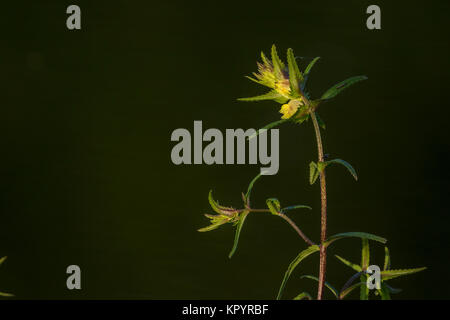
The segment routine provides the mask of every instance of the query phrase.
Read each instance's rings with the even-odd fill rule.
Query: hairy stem
[[[279,211],[277,215],[279,216],[290,224],[291,226],[297,233],[307,244],[311,245],[315,245],[315,243],[309,239],[293,221],[286,215]],[[247,207],[248,208],[244,210],[248,210],[250,212],[270,212],[270,210],[268,209],[254,209]]]
[[[320,171],[320,179],[321,201],[321,234],[320,238],[321,244],[320,249],[319,272],[319,282],[318,286],[317,299],[321,301],[322,297],[326,274],[326,246],[323,245],[326,240],[327,232],[327,206],[326,187],[326,183],[325,170]],[[313,110],[310,114],[314,127],[317,142],[318,154],[318,162],[324,162],[324,156],[321,135],[320,130],[317,119]]]
[[[310,240],[298,227],[289,217],[284,214],[280,212],[278,215],[279,216],[289,223],[299,235],[307,244],[311,245],[315,245],[315,243]]]

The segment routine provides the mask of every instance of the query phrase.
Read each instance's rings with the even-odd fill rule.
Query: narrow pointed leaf
[[[279,76],[281,75],[281,72],[284,68],[285,67],[283,63],[280,59],[277,52],[275,44],[274,44],[271,49],[271,56],[275,74]]]
[[[360,266],[349,261],[337,255],[334,256],[343,263],[348,266],[354,270],[358,272],[361,272],[362,270],[361,266]]]
[[[368,78],[365,76],[354,76],[339,83],[335,85],[329,89],[322,95],[321,100],[327,100],[333,98],[345,89],[354,84],[360,81],[365,80]]]
[[[290,277],[291,274],[300,262],[310,255],[320,250],[318,245],[312,245],[306,249],[299,253],[299,254],[290,264],[284,276],[277,296],[277,300],[280,300],[287,282]]]
[[[381,285],[381,289],[377,290],[378,291],[380,295],[382,300],[391,300],[389,289],[383,284]]]
[[[367,285],[367,276],[365,275],[361,275],[360,277],[360,281],[363,283],[360,288],[360,300],[369,300],[369,289]]]
[[[359,180],[358,179],[355,169],[347,162],[341,159],[335,159],[327,161],[325,163],[326,167],[327,166],[331,164],[337,163],[335,164],[340,164],[346,167],[350,173],[351,173],[355,180]]]
[[[289,75],[289,79],[290,83],[291,91],[296,93],[299,94],[299,84],[303,79],[302,75],[297,65],[293,51],[290,47],[287,51],[287,56]]]
[[[369,267],[370,259],[370,252],[369,243],[368,239],[364,238],[362,240],[362,253],[361,258],[362,256],[361,262],[361,266],[363,270],[365,270]]]
[[[310,294],[306,292],[303,292],[301,293],[294,298],[293,300],[301,300],[305,299],[312,300],[312,298]]]
[[[250,202],[250,198],[251,192],[253,188],[254,183],[261,177],[261,173],[259,174],[254,178],[253,178],[248,187],[247,192],[245,195],[245,198],[248,204]]]
[[[208,200],[212,209],[217,213],[219,214],[230,215],[234,209],[226,207],[219,205],[219,203],[213,199],[212,192],[212,190],[211,189],[208,196]]]
[[[396,288],[394,288],[390,286],[386,283],[382,283],[386,286],[387,289],[388,287],[389,292],[393,294],[396,294],[402,291],[402,289]]]
[[[350,293],[355,289],[361,286],[365,285],[365,283],[364,282],[360,282],[355,284],[354,284],[342,291],[341,292],[339,296],[339,299],[343,299]]]
[[[237,100],[241,101],[252,102],[266,100],[274,100],[282,97],[282,95],[281,95],[275,91],[269,91],[268,93],[261,95],[252,97],[242,98],[238,98]]]
[[[229,254],[229,258],[231,258],[234,254],[237,248],[241,231],[246,218],[249,213],[249,211],[245,211],[241,213],[236,229],[235,237],[234,239],[234,243],[231,251]]]
[[[424,270],[428,268],[424,267],[420,267],[422,268],[403,269],[399,269],[385,270],[381,271],[381,277],[383,281],[384,281],[407,275],[413,274]]]
[[[248,137],[248,140],[252,139],[259,135],[262,131],[263,130],[268,130],[272,128],[276,127],[282,124],[291,120],[291,118],[287,119],[284,119],[280,120],[270,123],[262,128],[257,130],[258,131],[254,134]]]
[[[308,79],[309,77],[310,72],[315,63],[320,59],[320,57],[316,57],[310,62],[304,71],[303,76],[304,74],[304,78],[301,87],[303,91],[305,87]]]
[[[228,223],[228,221],[226,220],[222,220],[222,221],[215,223],[205,227],[201,228],[196,231],[201,232],[206,232],[211,231],[216,229],[222,225]]]
[[[390,268],[391,263],[390,259],[390,255],[388,247],[385,247],[385,253],[384,268],[382,269],[387,270],[391,269]]]
[[[286,211],[298,209],[303,209],[303,208],[311,210],[313,209],[309,206],[303,205],[295,205],[293,206],[286,207],[280,210],[282,211],[280,212],[284,213]]]
[[[339,295],[337,290],[331,285],[327,282],[324,283],[324,284],[333,294],[337,299]],[[317,277],[310,275],[304,275],[300,277],[301,279],[305,278],[314,280],[318,282],[319,282],[319,279]]]
[[[320,58],[321,57],[317,57],[313,59],[308,65],[304,71],[305,76],[309,75],[310,72],[312,68],[315,64]]]
[[[348,232],[346,233],[342,233],[336,234],[328,238],[324,245],[327,246],[336,241],[345,238],[349,238],[354,237],[359,238],[363,238],[383,243],[383,244],[387,242],[387,240],[386,239],[372,234],[361,232]]]

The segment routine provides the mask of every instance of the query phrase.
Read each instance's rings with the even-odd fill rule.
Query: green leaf
[[[303,292],[301,293],[294,298],[293,300],[301,300],[305,299],[312,300],[312,298],[310,294],[306,292]]]
[[[420,268],[404,269],[400,269],[384,270],[380,272],[382,280],[383,281],[389,280],[392,279],[399,277],[408,275],[422,271],[428,268],[422,267]]]
[[[365,270],[369,267],[370,255],[370,251],[368,239],[364,238],[362,238],[362,243],[361,266],[363,270]]]
[[[293,51],[290,47],[287,51],[287,57],[289,73],[289,78],[291,90],[293,92],[299,94],[299,82],[303,80],[303,77],[297,65]]]
[[[250,198],[251,192],[253,188],[254,183],[261,177],[261,173],[259,174],[254,178],[253,179],[250,183],[248,187],[247,192],[245,195],[246,202],[249,203],[250,203]]]
[[[336,234],[328,238],[324,245],[328,247],[330,244],[338,240],[345,238],[349,238],[353,237],[366,239],[375,241],[383,243],[383,244],[387,242],[388,241],[384,238],[371,234],[363,232],[345,232],[347,233],[342,233]]]
[[[311,210],[313,209],[309,206],[303,205],[295,205],[293,206],[286,207],[280,210],[282,211],[280,212],[284,213],[286,211],[298,209],[301,209],[305,208]]]
[[[355,289],[358,288],[358,287],[366,284],[365,282],[360,282],[355,284],[354,284],[342,291],[341,292],[339,295],[339,299],[343,299],[350,293]]]
[[[226,220],[222,220],[220,221],[205,227],[201,228],[196,231],[201,232],[206,232],[211,231],[216,229],[222,225],[227,223],[230,221]]]
[[[277,92],[272,90],[265,94],[257,96],[244,98],[239,98],[236,100],[240,101],[251,102],[266,100],[273,100],[283,97]]]
[[[349,261],[337,255],[334,256],[343,263],[348,266],[354,270],[358,272],[361,272],[362,270],[361,266],[360,266],[356,264],[352,263]]]
[[[331,160],[324,162],[326,166],[327,166],[334,163],[340,164],[346,167],[350,173],[351,173],[355,180],[359,180],[358,179],[355,169],[347,162],[341,159],[333,159],[335,160]]]
[[[388,247],[385,247],[385,253],[384,268],[382,269],[387,270],[391,269],[390,268],[391,263],[390,258],[389,250]]]
[[[248,140],[252,139],[259,135],[260,134],[262,130],[268,130],[275,127],[280,125],[283,123],[287,122],[291,120],[291,118],[287,119],[284,119],[280,120],[270,123],[262,128],[257,130],[258,131],[254,134],[248,137]]]
[[[300,262],[313,253],[314,253],[320,250],[319,246],[315,245],[312,245],[306,249],[299,253],[299,254],[290,264],[284,276],[277,296],[277,300],[280,300],[287,282],[291,274]]]
[[[368,79],[366,76],[354,76],[339,83],[333,86],[324,93],[320,99],[323,100],[327,100],[332,98],[339,94],[342,91],[352,85],[360,81]]]
[[[225,216],[227,212],[231,212],[233,209],[219,205],[219,203],[213,199],[212,195],[212,191],[211,189],[208,196],[208,200],[212,209],[217,213],[220,214],[225,214]]]
[[[310,168],[310,172],[309,179],[310,185],[313,185],[319,176],[319,172],[317,164],[313,161],[311,161],[309,166]]]
[[[363,283],[360,288],[360,300],[369,300],[369,289],[367,286],[367,276],[365,275],[361,275],[360,277],[360,281]]]
[[[315,63],[320,59],[320,57],[316,57],[310,62],[304,71],[304,79],[301,86],[302,90],[305,88],[307,81],[309,77],[310,72]]]
[[[271,50],[271,56],[275,74],[276,75],[280,78],[281,74],[282,71],[285,67],[283,63],[278,56],[275,44],[273,44]]]
[[[327,282],[324,283],[324,284],[333,294],[337,299],[339,295],[337,290],[331,285]],[[304,275],[300,277],[301,279],[305,278],[314,280],[318,282],[319,282],[319,279],[317,277],[310,275]]]
[[[271,213],[275,215],[278,215],[281,210],[281,208],[279,200],[275,198],[270,198],[266,200],[266,203]]]
[[[7,258],[7,256],[3,256],[5,257],[0,258],[0,266]]]
[[[239,220],[237,225],[236,230],[234,241],[234,243],[231,251],[229,254],[229,258],[231,258],[234,254],[237,248],[241,231],[246,218],[249,213],[249,211],[243,211],[240,215]]]
[[[315,58],[309,63],[304,72],[306,78],[307,74],[308,76],[312,68],[315,64],[320,58],[321,57],[317,57]]]
[[[386,286],[386,287],[389,291],[390,293],[395,294],[396,294],[402,291],[402,289],[396,288],[394,288],[390,286],[386,283],[384,283],[382,282],[383,285]]]
[[[390,293],[389,294],[389,290],[382,282],[381,287],[381,289],[377,289],[380,295],[382,300],[391,300]]]

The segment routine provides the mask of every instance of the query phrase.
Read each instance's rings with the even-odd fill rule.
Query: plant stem
[[[309,239],[293,221],[287,216],[281,212],[277,212],[279,213],[277,215],[289,223],[292,227],[307,244],[311,245],[315,245],[315,243]],[[248,207],[245,209],[242,210],[247,210],[250,212],[270,212],[270,210],[268,209],[253,209]]]
[[[278,216],[279,216],[289,223],[299,235],[307,244],[311,245],[315,245],[315,243],[310,240],[298,227],[289,217],[284,214],[280,212],[279,211]]]
[[[326,187],[326,183],[325,170],[320,171],[320,179],[321,201],[321,234],[320,239],[321,243],[320,248],[319,273],[319,282],[318,286],[317,299],[321,301],[322,297],[326,274],[326,246],[323,245],[326,240],[327,232],[327,206]],[[324,162],[324,156],[321,135],[320,130],[317,119],[313,110],[310,114],[314,126],[317,143],[318,153],[318,162]]]

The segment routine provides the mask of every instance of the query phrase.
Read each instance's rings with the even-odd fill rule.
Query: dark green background
[[[14,293],[19,298],[150,298],[273,299],[288,264],[305,245],[283,220],[273,216],[253,214],[246,221],[238,251],[231,261],[227,257],[235,232],[229,225],[208,234],[195,231],[209,222],[202,214],[211,211],[206,197],[211,187],[222,204],[240,206],[240,194],[259,170],[259,165],[209,166],[174,166],[170,160],[171,132],[178,127],[192,129],[194,120],[202,120],[204,128],[257,128],[279,118],[279,105],[273,102],[251,103],[236,102],[236,98],[266,91],[243,77],[255,71],[260,50],[267,52],[275,42],[284,59],[286,49],[291,46],[297,55],[305,57],[303,68],[311,57],[321,56],[310,77],[309,88],[315,98],[336,82],[363,73],[370,79],[354,86],[319,110],[328,127],[323,135],[327,154],[352,162],[361,179],[356,183],[343,167],[329,169],[329,232],[360,231],[371,232],[388,238],[394,268],[429,266],[427,271],[390,283],[404,289],[397,299],[448,298],[449,228],[449,148],[448,131],[449,35],[445,32],[450,6],[448,1],[388,1],[297,1],[264,2],[118,1],[30,1],[2,5],[0,28],[1,104],[0,125],[0,254],[9,256],[0,269],[0,290]],[[317,157],[311,122],[301,126],[285,125],[280,132],[280,170],[277,176],[264,177],[254,186],[254,204],[263,208],[266,197],[278,197],[283,204],[310,204],[313,212],[294,211],[291,216],[313,240],[319,236],[319,187],[308,185],[308,163]],[[358,261],[360,241],[344,239],[330,249],[328,280],[340,288],[353,271],[335,261],[333,253]],[[286,299],[304,290],[315,291],[316,283],[298,278],[303,273],[317,274],[317,255],[298,268],[287,287]],[[65,9],[70,4],[79,4],[82,10],[82,31],[67,31]],[[82,291],[67,291],[65,267],[74,263],[82,268]],[[382,7],[382,30],[370,31],[365,27],[367,5],[375,3]],[[383,264],[383,248],[376,244],[373,263]]]

